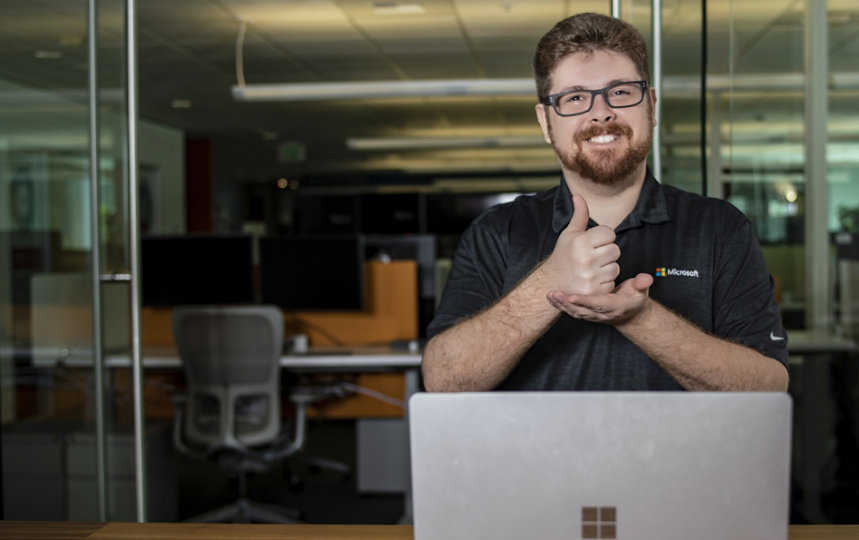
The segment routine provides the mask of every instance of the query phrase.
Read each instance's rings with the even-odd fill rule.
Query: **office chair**
[[[299,452],[304,444],[306,425],[305,407],[310,403],[330,396],[323,389],[296,387],[290,388],[290,399],[295,407],[294,423],[291,437],[281,425],[281,390],[279,360],[281,354],[284,324],[281,312],[276,306],[222,306],[178,307],[174,309],[172,322],[175,341],[186,377],[187,393],[176,400],[173,437],[175,448],[190,457],[213,460],[238,477],[238,498],[234,503],[193,517],[187,521],[222,521],[296,523],[300,514],[295,510],[252,502],[247,496],[247,474],[266,471],[275,463]]]

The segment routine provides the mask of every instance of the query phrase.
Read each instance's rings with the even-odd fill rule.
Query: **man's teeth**
[[[588,140],[593,143],[609,143],[615,140],[617,138],[613,135],[601,135],[593,137]]]

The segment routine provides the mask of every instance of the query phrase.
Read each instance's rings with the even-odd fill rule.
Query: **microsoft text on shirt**
[[[687,277],[700,278],[698,270],[687,270],[681,269],[660,267],[656,269],[655,276],[657,277],[676,276]]]

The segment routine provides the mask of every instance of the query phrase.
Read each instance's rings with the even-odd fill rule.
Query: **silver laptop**
[[[626,540],[786,540],[788,531],[792,401],[785,393],[585,392],[492,392],[449,394],[416,393],[409,403],[414,530],[416,540],[495,540],[608,538]]]

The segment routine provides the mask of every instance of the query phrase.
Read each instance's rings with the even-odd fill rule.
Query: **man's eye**
[[[584,94],[576,93],[574,94],[567,94],[562,97],[562,101],[570,103],[579,102],[583,101],[585,98]]]
[[[625,88],[617,88],[612,91],[612,95],[619,96],[629,96],[631,93],[629,89]]]

